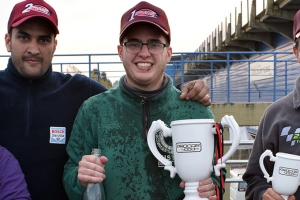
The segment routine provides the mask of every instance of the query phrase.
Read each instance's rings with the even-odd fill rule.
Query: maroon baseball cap
[[[295,14],[294,18],[293,31],[294,43],[298,37],[299,39],[300,33],[300,10]]]
[[[166,14],[162,9],[144,1],[142,1],[126,12],[123,15],[121,19],[120,34],[119,40],[120,39],[121,40],[123,33],[132,25],[139,22],[150,23],[158,27],[159,28],[167,35],[169,42],[171,41],[170,32],[170,28]]]
[[[19,3],[18,3],[14,6],[9,19],[8,24],[8,32],[9,32],[11,28],[19,26],[21,24],[27,20],[32,18],[35,17],[40,17],[46,19],[52,24],[55,29],[57,35],[59,33],[58,28],[58,20],[57,15],[54,9],[48,4],[45,1],[41,0],[26,0]]]

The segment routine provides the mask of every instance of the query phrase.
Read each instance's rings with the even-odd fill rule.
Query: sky
[[[128,10],[141,1],[139,0],[45,0],[56,10],[58,17],[58,28],[60,32],[57,36],[58,43],[55,54],[104,54],[117,53],[117,46],[119,41],[120,21],[123,14]],[[236,8],[239,13],[241,2],[247,2],[247,0],[188,0],[184,1],[172,0],[148,0],[148,2],[163,9],[167,15],[171,30],[171,46],[174,52],[194,52],[218,27],[223,22],[224,24],[226,16],[228,23],[230,14],[234,15]],[[1,55],[10,55],[6,50],[4,39],[5,33],[7,33],[7,23],[13,6],[21,0],[7,0],[1,5],[0,20],[0,39],[2,34],[2,42],[0,48],[0,70],[5,69],[7,64],[7,58]],[[106,57],[97,57],[102,61],[115,62],[119,62],[120,64],[109,65],[101,65],[100,71],[106,71],[112,82],[118,80],[125,72],[118,56],[110,56]],[[53,60],[53,71],[61,71],[61,66],[54,63],[66,62],[88,62],[88,57],[80,57],[74,58],[70,61],[70,57],[59,57],[55,56]],[[88,75],[88,68],[84,65],[74,64],[75,67],[84,74]],[[91,59],[95,61],[95,57]],[[63,71],[67,71],[64,67]]]
[[[105,53],[117,53],[117,49],[119,34],[120,21],[122,14],[141,1],[137,0],[45,0],[56,10],[58,17],[58,25],[60,33],[57,37],[58,43],[56,54]],[[246,0],[188,0],[184,1],[170,0],[149,0],[148,2],[161,8],[166,11],[171,29],[171,45],[174,52],[194,52],[205,39],[211,35],[222,21],[225,22],[225,18],[231,13],[234,14],[235,7],[240,7],[241,1],[248,1]],[[3,34],[2,38],[2,48],[0,45],[0,55],[9,55],[5,47],[4,36],[7,31],[7,22],[13,6],[21,0],[7,0],[1,5],[0,20],[0,35]]]

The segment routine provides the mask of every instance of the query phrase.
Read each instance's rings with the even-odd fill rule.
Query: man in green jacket
[[[163,10],[146,2],[141,2],[123,14],[121,21],[121,26],[118,50],[119,56],[124,66],[126,73],[119,81],[119,86],[104,93],[95,96],[84,102],[79,111],[73,126],[72,133],[67,148],[69,159],[65,166],[63,180],[65,189],[70,199],[79,199],[88,183],[102,182],[104,196],[108,199],[184,199],[183,189],[184,184],[178,176],[171,180],[169,172],[164,170],[150,151],[146,140],[148,131],[152,122],[159,119],[170,125],[171,121],[182,119],[214,118],[210,108],[193,101],[179,100],[180,92],[173,86],[172,79],[163,72],[172,55],[170,29],[167,17]],[[199,182],[198,192],[201,197],[205,197],[217,200],[215,186],[220,184],[219,178],[213,172],[210,178]],[[92,148],[101,148],[103,156],[99,158],[89,155]],[[172,152],[165,151],[165,156],[172,159]]]

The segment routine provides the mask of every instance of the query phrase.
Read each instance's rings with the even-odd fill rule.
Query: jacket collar
[[[175,97],[172,95],[177,95],[177,93],[172,93],[174,92],[172,91],[177,89],[173,86],[173,82],[170,77],[166,75],[167,81],[166,85],[163,85],[163,87],[155,91],[148,92],[147,94],[145,93],[140,94],[135,92],[130,89],[126,85],[123,80],[125,76],[121,77],[119,83],[119,87],[121,94],[125,101],[136,106],[137,102],[139,105],[143,100],[147,100],[152,103],[150,104],[153,105],[159,105],[164,104],[171,99]],[[152,114],[154,110],[159,109],[158,107],[154,107],[152,111]]]
[[[147,98],[151,98],[156,96],[162,92],[167,86],[170,80],[169,79],[167,75],[164,75],[164,80],[162,85],[159,89],[151,91],[147,91],[141,90],[132,86],[128,84],[125,77],[126,77],[126,75],[121,78],[121,82],[125,89],[126,89],[137,96],[141,97],[142,96]]]

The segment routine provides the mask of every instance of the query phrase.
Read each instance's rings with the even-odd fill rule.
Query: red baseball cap
[[[159,28],[167,35],[169,42],[171,41],[170,32],[170,28],[166,14],[162,9],[144,1],[142,1],[124,13],[121,19],[120,34],[119,40],[121,40],[123,33],[132,25],[139,22],[150,23],[158,27]]]
[[[294,43],[298,37],[299,39],[300,33],[300,10],[295,14],[293,24],[293,35]]]
[[[45,1],[41,0],[26,0],[19,3],[18,3],[14,6],[9,19],[8,24],[8,32],[9,32],[11,28],[19,26],[21,24],[27,20],[32,18],[35,17],[40,17],[46,19],[52,24],[55,29],[57,35],[59,33],[58,26],[58,20],[57,15],[54,9],[48,4]]]

